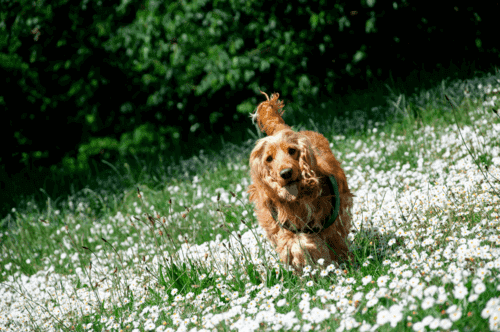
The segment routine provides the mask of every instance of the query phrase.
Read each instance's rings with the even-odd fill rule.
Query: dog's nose
[[[291,178],[292,174],[293,174],[293,170],[290,168],[286,168],[288,169],[284,169],[280,171],[280,175],[283,179],[287,180],[287,179]]]

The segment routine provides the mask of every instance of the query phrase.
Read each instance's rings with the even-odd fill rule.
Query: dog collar
[[[283,224],[278,223],[278,215],[277,211],[273,208],[271,208],[271,213],[274,219],[280,227],[290,231],[294,233],[307,233],[309,234],[314,233],[318,233],[327,228],[331,226],[335,221],[338,216],[339,212],[340,204],[340,198],[338,186],[337,182],[334,176],[330,176],[330,190],[334,189],[332,190],[335,196],[334,203],[334,211],[330,218],[326,217],[323,221],[323,227],[317,227],[311,228],[306,226],[305,229],[299,231],[294,225],[287,225],[290,223],[286,222]]]

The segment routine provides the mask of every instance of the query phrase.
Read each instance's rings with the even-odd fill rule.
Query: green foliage
[[[92,172],[100,166],[99,159],[114,160],[145,154],[167,154],[175,160],[193,155],[193,146],[206,146],[217,150],[221,140],[239,144],[249,138],[245,133],[250,125],[247,116],[263,98],[257,91],[279,92],[282,98],[293,99],[293,105],[287,115],[308,122],[312,115],[302,109],[314,101],[319,105],[314,113],[318,118],[337,117],[346,111],[344,107],[331,107],[326,103],[351,90],[374,85],[373,81],[386,79],[391,71],[402,77],[406,76],[409,63],[425,64],[428,68],[436,62],[461,61],[464,53],[471,59],[481,58],[487,64],[498,58],[498,47],[487,32],[496,27],[489,6],[479,3],[465,9],[451,6],[443,12],[431,10],[435,3],[428,1],[410,4],[406,1],[385,2],[372,0],[346,5],[342,3],[291,1],[285,5],[225,0],[212,3],[200,0],[192,2],[121,1],[95,0],[76,2],[58,0],[48,3],[21,1],[2,1],[6,8],[0,12],[0,73],[9,84],[0,93],[0,102],[10,120],[0,123],[0,131],[14,133],[5,140],[1,163],[10,189],[19,181],[8,178],[25,166],[27,174],[34,169],[64,169],[70,178],[75,172]],[[481,32],[481,38],[471,35],[469,31]],[[33,183],[36,191],[44,181]],[[461,43],[451,43],[456,36],[460,37]],[[410,110],[418,117],[419,107]]]
[[[336,137],[333,126],[321,132],[335,145],[334,152],[341,159],[354,193],[358,190],[357,213],[353,229],[352,249],[356,259],[346,265],[313,268],[303,277],[293,275],[280,264],[274,264],[262,249],[266,236],[257,236],[243,248],[223,245],[237,260],[222,272],[216,270],[229,258],[216,255],[187,259],[179,253],[180,246],[202,244],[212,239],[221,219],[228,230],[219,233],[223,243],[232,236],[253,231],[256,221],[243,194],[248,178],[248,151],[237,151],[230,144],[220,154],[230,157],[210,172],[200,172],[190,179],[169,179],[153,189],[143,184],[164,171],[165,163],[160,160],[139,160],[135,167],[149,171],[129,175],[139,186],[127,192],[123,199],[116,199],[119,193],[106,182],[98,182],[102,192],[86,189],[70,197],[48,197],[40,206],[29,204],[27,209],[13,209],[6,230],[0,232],[1,261],[2,311],[9,318],[2,328],[46,331],[50,321],[56,329],[81,331],[110,329],[150,330],[185,324],[190,328],[211,324],[219,331],[232,331],[240,318],[247,319],[258,331],[283,329],[278,323],[260,319],[270,314],[294,314],[281,318],[281,323],[297,318],[294,329],[310,328],[314,319],[314,330],[332,330],[349,323],[350,318],[361,324],[379,325],[384,311],[402,315],[393,322],[383,322],[376,330],[412,331],[428,317],[447,320],[458,310],[459,319],[449,321],[449,329],[484,331],[495,324],[495,316],[485,317],[485,308],[496,309],[494,299],[500,295],[494,262],[497,245],[498,211],[495,196],[497,190],[476,178],[468,192],[462,191],[468,169],[465,165],[445,185],[454,190],[452,207],[439,204],[442,185],[424,178],[426,170],[400,169],[400,164],[414,165],[424,158],[424,166],[439,174],[430,162],[452,163],[470,155],[479,164],[493,164],[500,142],[490,131],[499,125],[498,117],[479,96],[475,101],[465,100],[458,107],[452,93],[459,95],[477,83],[443,82],[441,86],[406,97],[393,96],[391,105],[404,115],[403,119],[394,118],[395,123],[367,125],[363,133],[346,138]],[[470,143],[455,141],[465,124],[489,145],[478,145],[457,158],[455,152]],[[446,108],[431,108],[443,94],[448,95],[456,112],[457,126],[453,128],[444,116]],[[394,189],[407,191],[406,199],[396,196],[389,199],[362,200],[381,192],[391,194]],[[128,138],[131,145],[152,140],[146,127]],[[202,154],[186,161],[184,166],[214,163],[214,158]],[[498,80],[498,75],[480,82],[489,86],[488,98],[496,99],[500,93],[496,85],[492,91],[489,84]],[[119,162],[108,164],[116,171],[109,176],[119,179],[128,175]],[[376,111],[378,105],[367,95],[358,98]],[[401,171],[404,178],[414,180],[408,184],[389,176]],[[347,133],[358,123],[346,118],[343,124]],[[423,303],[444,293],[447,298],[435,301],[426,309]],[[442,150],[445,140],[454,142],[446,146],[454,154],[445,156]],[[460,299],[455,291],[465,286],[468,297]],[[223,254],[222,247],[215,245],[209,253]],[[411,141],[420,145],[407,156],[403,152],[412,148]],[[240,225],[234,222],[240,218],[254,221]],[[418,115],[410,111],[414,105],[421,105]],[[398,212],[392,211],[394,202],[398,203]],[[248,259],[249,250],[257,260]],[[320,126],[310,121],[310,129]],[[87,153],[97,153],[89,145]],[[113,197],[117,204],[107,204]],[[436,202],[422,206],[422,201]],[[420,191],[413,199],[410,194]],[[245,309],[244,315],[235,313]]]
[[[252,263],[248,263],[246,267],[247,274],[251,283],[252,283],[255,285],[259,285],[261,282],[260,276],[258,272],[255,268],[255,265]]]

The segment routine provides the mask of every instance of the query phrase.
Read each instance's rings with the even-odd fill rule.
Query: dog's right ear
[[[256,165],[261,163],[262,155],[264,153],[267,142],[263,139],[259,139],[261,140],[258,140],[254,148],[251,153],[250,158],[250,166],[251,170],[255,169],[255,168],[260,165]]]
[[[247,192],[249,195],[249,201],[254,202],[258,200],[258,192],[257,188],[255,184],[250,184],[248,188]]]

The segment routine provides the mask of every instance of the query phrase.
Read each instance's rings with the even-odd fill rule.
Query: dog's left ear
[[[341,166],[341,164],[335,157],[332,152],[328,153],[323,152],[319,149],[315,149],[317,154],[322,156],[321,158],[317,158],[317,165],[315,171],[317,174],[315,175],[334,176],[337,182],[340,193],[344,193],[349,192],[347,180],[344,171]]]
[[[303,137],[299,139],[298,144],[300,152],[299,162],[299,166],[304,170],[308,170],[315,169],[317,165],[317,160],[314,152],[306,137]]]
[[[322,175],[326,176],[337,175],[336,172],[340,166],[338,161],[334,157],[332,153],[326,153],[317,148],[314,148],[316,156],[318,156],[317,161],[316,169],[317,175]]]

